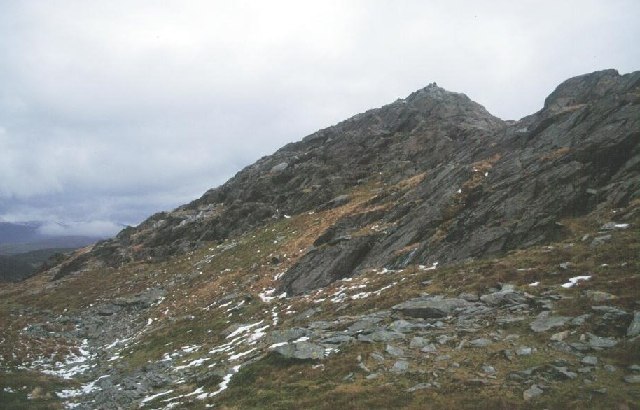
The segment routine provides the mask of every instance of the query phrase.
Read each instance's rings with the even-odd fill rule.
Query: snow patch
[[[590,280],[592,276],[582,275],[584,276],[579,276],[573,277],[569,279],[569,282],[562,284],[563,289],[564,288],[570,288],[577,284],[579,281],[583,281]]]

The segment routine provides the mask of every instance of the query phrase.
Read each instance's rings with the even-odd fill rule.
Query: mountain
[[[225,240],[243,233],[275,218],[334,207],[354,199],[352,191],[381,184],[380,193],[371,201],[368,211],[339,220],[283,279],[283,289],[298,294],[327,284],[334,280],[373,267],[401,268],[409,264],[446,263],[494,254],[562,237],[561,217],[582,215],[603,205],[620,207],[639,195],[637,155],[639,118],[636,107],[639,73],[621,76],[612,69],[566,80],[547,98],[542,111],[513,123],[502,122],[463,94],[449,92],[433,84],[387,106],[358,115],[287,146],[249,166],[219,188],[212,189],[197,200],[171,212],[156,214],[135,228],[124,229],[116,238],[101,243],[86,257],[101,266],[116,267],[130,261],[152,259],[161,261],[174,254],[198,248],[205,242]],[[381,233],[367,228],[375,225],[385,228]],[[71,270],[62,268],[60,277]]]
[[[402,99],[316,132],[261,159],[192,203],[158,214],[112,238],[80,250],[23,283],[0,285],[0,320],[4,333],[0,349],[0,401],[10,408],[60,405],[81,408],[334,408],[556,408],[561,407],[633,408],[640,399],[640,257],[640,72],[626,74],[605,70],[569,79],[552,91],[541,110],[518,121],[502,121],[465,96],[431,84]]]
[[[35,222],[12,223],[14,222],[0,222],[0,255],[9,255],[33,251],[42,249],[63,248],[77,248],[89,245],[103,239],[105,237],[73,235],[53,235],[41,234],[40,229],[46,223],[33,221]]]
[[[21,280],[35,273],[50,257],[59,253],[63,253],[95,243],[104,238],[87,236],[66,236],[46,235],[39,232],[44,222],[26,222],[22,223],[0,222],[0,282]]]

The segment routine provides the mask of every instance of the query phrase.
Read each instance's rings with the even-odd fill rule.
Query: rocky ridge
[[[557,223],[562,217],[583,215],[601,206],[621,207],[640,195],[640,174],[638,160],[640,120],[640,72],[620,76],[615,70],[606,70],[566,80],[548,97],[542,110],[517,122],[503,122],[462,94],[449,92],[433,84],[387,106],[371,110],[291,144],[247,167],[223,186],[208,191],[203,197],[174,211],[154,215],[138,227],[125,229],[115,239],[98,244],[93,251],[61,267],[58,278],[90,264],[116,266],[131,260],[160,259],[195,248],[208,241],[219,241],[241,234],[275,218],[334,207],[350,200],[349,191],[383,180],[387,187],[408,180],[411,186],[395,190],[382,190],[371,202],[371,211],[346,216],[327,229],[311,251],[282,278],[282,289],[291,294],[303,293],[369,268],[380,267],[395,269],[414,264],[447,263],[486,256],[562,238],[564,228]]]

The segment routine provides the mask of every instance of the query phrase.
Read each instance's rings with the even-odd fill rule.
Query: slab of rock
[[[423,297],[410,300],[392,307],[392,309],[400,312],[408,316],[422,318],[439,318],[448,316],[453,314],[456,310],[471,306],[471,303],[463,299],[451,298],[444,298],[436,296],[434,297]]]
[[[534,384],[528,389],[523,392],[523,398],[525,401],[529,401],[539,396],[543,393],[543,390],[538,387],[538,386]]]
[[[597,350],[605,348],[610,348],[615,346],[619,343],[615,338],[611,337],[600,337],[589,333],[589,341],[588,343],[590,347]]]
[[[598,358],[595,356],[586,356],[582,358],[581,363],[584,364],[588,365],[593,366],[597,365],[598,361]]]
[[[422,348],[428,345],[429,344],[428,340],[422,337],[416,336],[411,339],[410,344],[410,348]]]
[[[635,310],[633,319],[627,330],[627,336],[629,337],[633,337],[639,335],[640,335],[640,311],[636,311]]]
[[[385,351],[389,354],[393,356],[402,356],[404,355],[404,351],[403,349],[399,347],[394,345],[388,344],[386,347]]]
[[[485,347],[493,343],[492,342],[490,339],[483,338],[479,338],[477,339],[471,340],[469,343],[470,346],[475,347]]]
[[[624,381],[627,383],[632,384],[640,384],[640,375],[629,375],[624,377]]]
[[[523,304],[527,302],[527,298],[521,293],[515,290],[515,287],[512,285],[503,285],[500,291],[481,296],[480,300],[488,305],[494,306],[516,304]]]
[[[399,360],[395,362],[393,366],[390,370],[394,373],[405,373],[409,368],[409,362],[405,360]]]
[[[296,343],[289,343],[275,348],[274,351],[287,358],[303,360],[308,359],[323,359],[325,356],[325,350],[322,346],[308,342],[300,342]]]
[[[553,328],[558,327],[564,326],[572,317],[560,316],[550,316],[550,312],[545,311],[540,313],[537,317],[535,321],[530,324],[530,329],[536,333],[541,332],[547,331]]]

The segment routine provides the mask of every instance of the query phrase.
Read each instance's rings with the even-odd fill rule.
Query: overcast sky
[[[448,90],[463,92],[502,119],[517,119],[541,109],[545,97],[565,78],[601,69],[615,68],[624,73],[640,69],[640,0],[564,1],[371,1],[111,1],[0,0],[0,219],[11,221],[40,220],[63,222],[70,226],[48,225],[45,230],[51,233],[114,233],[120,224],[136,224],[152,213],[173,208],[200,196],[207,189],[221,184],[240,169],[281,146],[365,110],[395,101],[434,81]]]

